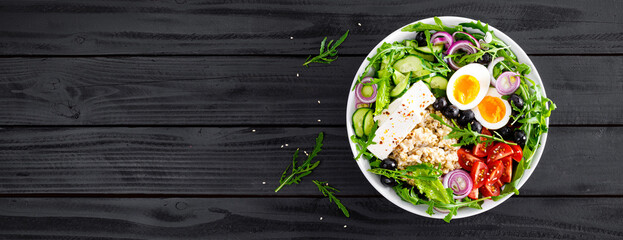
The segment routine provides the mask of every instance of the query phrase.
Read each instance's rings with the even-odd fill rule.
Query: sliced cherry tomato
[[[478,199],[479,195],[479,189],[477,188],[473,188],[469,195],[467,196],[470,198],[476,200],[474,199]]]
[[[500,188],[496,186],[494,185],[496,184],[489,184],[482,186],[480,189],[481,194],[485,197],[494,196],[499,196],[500,192]]]
[[[484,142],[475,145],[472,152],[475,156],[480,157],[485,157],[489,154],[487,154],[487,149],[489,146],[490,145],[484,143]],[[483,128],[481,133],[487,135],[491,136],[491,133],[485,128]],[[487,139],[483,137],[480,138],[481,141],[485,141]]]
[[[518,162],[520,162],[521,161],[523,157],[523,153],[522,148],[518,145],[510,145],[511,149],[513,150],[513,154],[511,155],[512,159]]]
[[[498,180],[498,181],[494,183],[494,185],[500,188],[505,184],[500,180]]]
[[[499,160],[495,161],[488,164],[488,175],[485,182],[485,185],[489,184],[493,184],[500,179],[501,176],[504,169],[504,167],[503,163]]]
[[[487,150],[488,157],[487,158],[487,163],[502,159],[503,158],[509,156],[513,154],[513,149],[507,144],[500,142],[498,143],[497,143]]]
[[[500,160],[502,162],[504,169],[502,172],[502,174],[500,177],[501,182],[506,183],[510,183],[512,179],[512,162],[511,155]]]
[[[458,155],[458,161],[461,167],[467,171],[471,171],[472,169],[473,163],[476,161],[481,161],[481,159],[473,155],[470,150],[466,149],[460,148],[457,153]]]
[[[488,167],[483,161],[479,160],[475,162],[474,162],[472,167],[471,176],[474,183],[473,184],[473,188],[479,188],[484,185],[487,179]]]

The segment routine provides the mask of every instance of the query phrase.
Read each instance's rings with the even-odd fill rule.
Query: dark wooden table
[[[619,239],[623,238],[623,160],[621,153],[623,138],[623,22],[623,1],[408,1],[197,1],[187,0],[147,1],[3,1],[0,5],[0,239],[304,239],[414,239]],[[408,213],[381,197],[364,178],[352,157],[347,140],[344,114],[351,81],[364,56],[385,36],[406,23],[437,15],[452,15],[480,19],[500,29],[522,46],[537,66],[548,94],[559,106],[551,118],[550,136],[538,168],[518,195],[487,213],[446,223]],[[323,163],[302,182],[274,194],[281,172],[288,164],[295,149],[311,150],[316,134],[325,132],[325,146],[317,158]],[[349,29],[352,34],[340,48],[339,60],[329,65],[315,64],[308,68],[301,66],[308,54],[315,54],[324,35],[333,40]],[[352,213],[348,219],[315,188],[312,179],[323,180],[342,190],[338,196]]]

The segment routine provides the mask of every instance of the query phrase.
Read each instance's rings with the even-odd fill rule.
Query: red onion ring
[[[491,61],[491,63],[489,63],[488,68],[490,75],[490,79],[492,86],[496,87],[496,79],[493,74],[494,67],[500,62],[504,60],[504,57],[498,57]]]
[[[498,78],[495,86],[497,91],[502,95],[507,95],[511,94],[517,90],[519,88],[520,82],[519,74],[514,72],[508,71],[501,73]]]
[[[455,53],[459,50],[462,50],[468,53],[468,54],[472,54],[476,53],[476,49],[469,40],[461,40],[453,43],[449,48],[446,53],[446,55],[451,55]],[[453,58],[447,58],[447,62],[450,67],[454,70],[458,70],[461,66],[457,65],[452,59]]]
[[[365,103],[367,104],[372,103],[376,101],[377,91],[377,85],[375,84],[371,85],[373,88],[373,94],[369,97],[365,98],[362,94],[362,89],[364,85],[364,83],[368,83],[372,81],[373,77],[366,77],[364,78],[363,78],[360,84],[358,84],[355,90],[356,95],[356,99],[360,101],[361,103]]]
[[[470,174],[466,171],[461,169],[452,171],[445,175],[442,183],[445,188],[451,188],[455,194],[454,199],[462,199],[466,197],[471,192],[473,187],[473,183]]]
[[[441,37],[437,38],[431,41],[431,44],[434,45],[440,44],[443,43],[447,49],[450,45],[449,42],[452,42],[452,40],[448,40],[448,39],[444,37]]]
[[[466,32],[456,32],[452,34],[453,39],[456,41],[457,41],[456,36],[457,34],[461,34],[466,36],[471,39],[471,41],[475,46],[475,47],[480,49],[481,47],[479,42],[475,37],[470,34]]]
[[[435,32],[431,37],[431,44],[434,45],[441,43],[444,43],[445,47],[448,48],[452,45],[454,41],[452,35],[446,32]]]

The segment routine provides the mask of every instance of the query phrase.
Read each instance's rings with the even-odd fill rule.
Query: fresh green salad
[[[508,45],[497,37],[488,25],[479,21],[461,23],[455,27],[446,25],[435,16],[435,24],[416,23],[403,28],[403,32],[416,32],[414,39],[391,43],[385,42],[369,60],[364,72],[354,85],[356,110],[352,116],[354,134],[350,139],[356,144],[358,152],[355,159],[362,157],[370,162],[370,172],[378,175],[385,186],[393,188],[404,201],[417,205],[424,204],[428,206],[427,213],[433,216],[436,212],[446,214],[445,221],[449,222],[459,209],[465,207],[480,209],[484,201],[495,201],[512,194],[519,194],[517,188],[525,170],[529,168],[536,151],[541,144],[541,135],[547,132],[547,119],[556,107],[551,100],[543,96],[541,87],[527,77],[532,70],[527,64],[520,62]],[[392,153],[426,116],[440,122],[437,125],[447,127],[449,133],[442,137],[453,142],[450,154],[458,156],[447,165],[455,165],[454,169],[442,171],[442,166],[425,162],[408,165]]]

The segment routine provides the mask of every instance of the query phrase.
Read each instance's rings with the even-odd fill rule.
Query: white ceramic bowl
[[[373,187],[388,200],[398,206],[408,211],[421,216],[440,219],[444,218],[446,214],[437,212],[431,216],[425,212],[428,206],[422,205],[415,205],[401,200],[392,188],[382,185],[379,176],[369,172],[370,166],[368,160],[363,158],[357,159],[357,164],[364,175]],[[526,76],[533,80],[538,84],[543,86],[541,79],[536,68],[527,55],[518,44],[505,34],[489,25],[489,29],[494,31],[495,35],[507,44],[511,46],[511,50],[517,55],[519,62],[529,65],[532,69],[531,73]],[[415,38],[415,32],[403,32],[401,31],[406,25],[392,33],[375,46],[365,59],[359,68],[357,73],[354,77],[351,90],[355,84],[358,76],[362,74],[365,67],[370,63],[367,59],[373,57],[383,42],[392,42]],[[462,208],[458,210],[458,214],[452,218],[455,219],[471,216],[488,211],[507,200],[511,195],[497,201],[487,200],[482,204],[482,209]],[[531,163],[530,169],[526,170],[518,185],[518,189],[526,182],[539,162],[541,156],[546,142],[547,134],[542,134],[541,145],[537,150]],[[348,99],[346,113],[347,131],[349,137],[355,134],[352,126],[352,115],[356,109],[354,92],[350,91]],[[464,22],[471,22],[476,20],[461,17],[445,16],[440,18],[445,25],[454,26]],[[435,24],[433,18],[428,18],[407,24],[409,25],[417,22],[421,22],[429,24]],[[358,155],[355,144],[349,138],[350,146],[354,156]],[[546,96],[543,88],[542,95]],[[466,28],[467,32],[473,29]],[[549,127],[549,118],[547,124]]]

